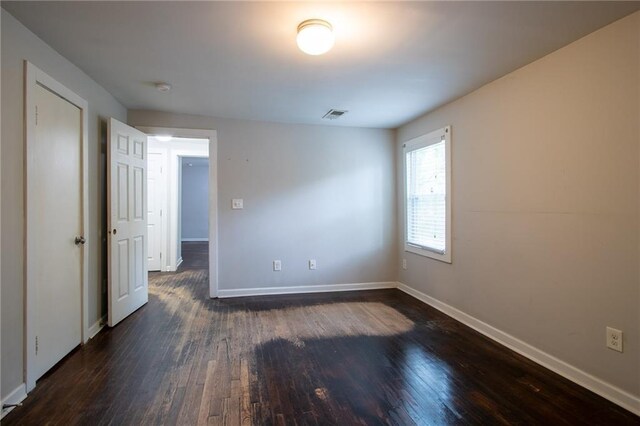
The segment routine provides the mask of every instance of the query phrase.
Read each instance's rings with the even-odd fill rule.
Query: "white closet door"
[[[36,336],[35,341],[35,379],[39,378],[72,350],[81,343],[82,261],[84,239],[82,237],[82,130],[81,109],[44,87],[37,85],[35,90],[36,116],[35,137],[31,152],[32,172],[29,176],[30,186],[34,191],[30,199],[31,219],[29,233],[34,236],[34,243],[31,249],[31,277],[36,286],[35,295]]]

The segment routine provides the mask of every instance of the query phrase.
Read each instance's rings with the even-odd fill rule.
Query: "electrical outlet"
[[[406,259],[402,259],[402,268],[403,270],[407,270],[407,261]]]
[[[608,348],[615,350],[619,352],[623,352],[623,331],[615,329],[610,327],[606,327],[606,344]]]
[[[310,261],[309,259],[309,269],[311,270],[315,270],[316,268],[316,261],[315,259],[311,259]]]
[[[281,260],[274,260],[273,263],[273,270],[276,271],[281,271],[282,267],[281,262]]]

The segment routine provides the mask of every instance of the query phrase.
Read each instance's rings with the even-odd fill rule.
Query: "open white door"
[[[148,249],[147,224],[147,135],[110,117],[108,128],[108,164],[107,189],[108,211],[108,265],[109,269],[108,282],[109,303],[108,308],[108,324],[111,328],[146,303],[148,299],[147,253]]]

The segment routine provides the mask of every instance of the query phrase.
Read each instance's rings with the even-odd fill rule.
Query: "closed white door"
[[[150,153],[148,155],[147,171],[148,175],[147,183],[148,195],[148,205],[147,224],[149,244],[148,257],[148,267],[149,271],[158,271],[162,269],[162,239],[163,233],[162,229],[163,215],[163,185],[166,185],[163,181],[163,153]]]
[[[29,225],[29,233],[36,238],[30,252],[31,278],[35,288],[35,379],[40,377],[72,350],[81,343],[81,311],[82,259],[84,247],[82,236],[82,138],[81,109],[41,86],[35,87],[36,113],[35,139],[30,152],[32,168],[28,178],[33,192],[29,207],[32,220]]]
[[[147,226],[147,135],[112,118],[108,126],[108,175],[107,179],[108,223],[108,291],[109,295],[108,312],[108,325],[113,327],[148,301],[147,253],[148,249]]]

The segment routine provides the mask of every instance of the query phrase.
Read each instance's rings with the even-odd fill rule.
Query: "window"
[[[411,140],[404,144],[405,200],[405,250],[414,253],[446,262],[451,263],[451,155],[450,145],[451,127],[449,126]]]

